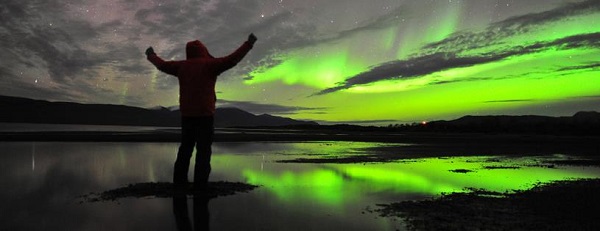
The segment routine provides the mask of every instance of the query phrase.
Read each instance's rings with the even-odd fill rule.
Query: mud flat
[[[125,198],[149,198],[156,197],[160,198],[183,197],[190,196],[207,198],[208,199],[248,192],[259,186],[257,186],[236,182],[209,182],[205,188],[199,189],[194,189],[192,184],[188,185],[188,187],[181,189],[175,189],[173,183],[163,182],[151,182],[130,184],[126,186],[97,193],[91,193],[81,196],[81,202],[92,202],[115,201]]]
[[[600,230],[600,179],[582,179],[573,181],[559,181],[536,186],[529,190],[506,193],[491,192],[476,190],[466,193],[455,193],[428,200],[418,201],[407,201],[389,204],[380,204],[378,209],[374,211],[381,216],[388,217],[392,216],[404,218],[410,230]]]

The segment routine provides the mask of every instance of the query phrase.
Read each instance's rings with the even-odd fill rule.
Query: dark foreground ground
[[[600,230],[600,178],[574,181],[561,181],[535,187],[529,190],[512,193],[493,193],[482,191],[476,191],[468,193],[455,193],[424,201],[408,201],[397,203],[381,205],[376,212],[383,216],[397,216],[406,218],[410,230]]]

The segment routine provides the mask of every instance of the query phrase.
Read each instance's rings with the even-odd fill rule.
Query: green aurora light
[[[381,120],[415,121],[453,117],[469,114],[486,114],[507,112],[521,108],[549,107],[570,100],[598,95],[600,87],[600,70],[597,66],[600,50],[597,41],[577,47],[561,44],[508,56],[497,60],[464,66],[449,67],[442,70],[406,78],[399,76],[354,85],[323,95],[312,95],[317,92],[338,86],[354,76],[371,70],[382,63],[393,61],[395,56],[406,50],[414,50],[411,55],[398,55],[408,62],[424,53],[437,52],[451,52],[459,56],[501,55],[515,49],[541,43],[548,43],[573,36],[600,32],[600,27],[595,23],[600,17],[599,13],[584,14],[525,28],[503,28],[505,36],[498,32],[498,38],[480,47],[466,49],[475,45],[466,40],[454,47],[443,46],[418,49],[407,49],[407,47],[423,47],[425,41],[431,42],[458,37],[468,32],[456,31],[460,23],[461,8],[449,8],[434,21],[444,22],[425,29],[424,37],[411,40],[402,39],[406,28],[396,25],[375,31],[369,31],[371,37],[380,38],[377,45],[361,44],[360,35],[336,43],[301,49],[280,56],[280,63],[272,66],[261,66],[250,73],[251,79],[245,82],[249,87],[269,83],[280,90],[266,90],[273,94],[284,92],[294,92],[291,97],[271,98],[268,102],[302,107],[328,108],[326,113],[299,112],[291,117],[321,121],[358,121]],[[495,29],[491,26],[482,31],[469,33],[489,33]],[[232,94],[227,97],[238,98],[245,96]],[[589,68],[576,68],[590,64]],[[389,50],[399,48],[398,52]],[[296,88],[299,84],[305,88]],[[536,114],[535,110],[528,114]]]

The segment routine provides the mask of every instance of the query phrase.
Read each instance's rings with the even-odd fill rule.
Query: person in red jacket
[[[177,77],[179,82],[179,95],[181,118],[181,141],[174,167],[173,183],[175,187],[184,188],[188,185],[188,174],[191,156],[196,146],[196,163],[194,169],[194,187],[201,188],[206,187],[211,170],[210,162],[212,151],[211,147],[214,133],[214,118],[216,98],[215,87],[217,76],[236,65],[252,48],[257,39],[254,34],[250,34],[247,40],[235,51],[227,56],[219,58],[213,57],[205,46],[198,40],[188,42],[186,46],[186,60],[176,61],[165,61],[156,54],[151,46],[145,52],[148,60],[163,72]]]

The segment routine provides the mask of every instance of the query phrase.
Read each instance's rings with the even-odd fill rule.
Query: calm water
[[[496,157],[474,157],[432,158],[386,163],[348,164],[322,164],[280,163],[276,161],[300,158],[366,154],[362,149],[385,144],[350,142],[327,142],[281,143],[268,142],[264,143],[215,143],[211,181],[239,181],[262,186],[251,192],[213,199],[207,205],[188,199],[189,220],[199,228],[206,224],[197,224],[208,219],[210,230],[390,230],[403,229],[402,220],[378,217],[375,213],[366,212],[370,208],[376,208],[376,204],[432,197],[444,192],[462,191],[466,187],[503,191],[529,188],[533,183],[570,178],[600,178],[600,169],[593,167],[544,167],[543,160],[571,158],[563,155],[512,158]],[[177,230],[172,200],[160,198],[122,199],[118,202],[80,203],[78,196],[92,192],[100,192],[132,183],[170,181],[177,143],[58,143],[0,142],[0,197],[0,230]],[[466,174],[449,171],[456,169],[472,170]]]

